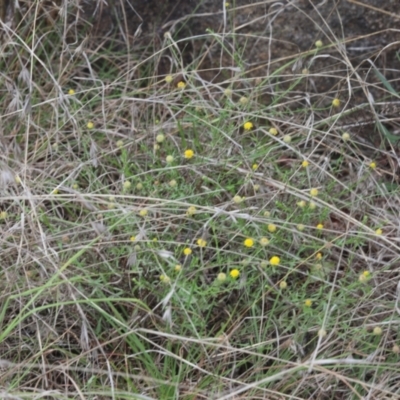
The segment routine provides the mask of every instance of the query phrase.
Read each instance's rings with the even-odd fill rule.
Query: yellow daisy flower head
[[[90,120],[87,124],[87,128],[89,129],[93,129],[94,127],[94,123],[91,121]]]
[[[280,289],[283,290],[287,288],[287,286],[288,286],[286,281],[281,281],[279,284]]]
[[[239,101],[241,105],[246,105],[248,103],[248,99],[247,98],[243,96],[244,97],[241,97]]]
[[[240,271],[237,269],[232,269],[229,274],[230,274],[230,276],[234,279],[238,278],[240,274]]]
[[[270,265],[275,266],[279,265],[280,263],[280,258],[278,256],[274,256],[272,257],[271,257],[269,261]]]
[[[165,138],[165,135],[163,134],[158,134],[156,137],[156,139],[157,143],[161,143],[164,142]]]
[[[275,224],[271,223],[269,224],[268,224],[267,228],[270,233],[272,233],[276,232],[277,228],[277,226]]]
[[[322,230],[324,227],[325,226],[321,223],[320,223],[316,225],[316,228],[320,230]]]
[[[379,228],[375,230],[376,235],[382,235],[383,232],[382,229]]]
[[[374,168],[375,170],[377,166],[376,162],[372,161],[369,165],[370,168],[374,170]]]
[[[145,208],[144,208],[139,211],[139,215],[142,217],[146,217],[148,214],[148,210]]]
[[[327,333],[325,329],[322,328],[318,331],[318,335],[321,339],[322,338],[326,337]]]
[[[265,237],[262,237],[259,241],[260,245],[263,246],[267,246],[269,243],[269,239]]]
[[[334,100],[333,98],[332,105],[332,106],[337,108],[338,107],[339,107],[341,103],[340,99],[336,98]]]
[[[183,89],[181,90],[185,89],[186,85],[186,83],[182,81],[180,81],[179,83],[178,81],[177,88],[179,89]]]
[[[192,216],[196,214],[197,210],[195,206],[190,206],[187,210],[186,214],[189,216]]]
[[[230,97],[231,97],[233,92],[232,89],[228,88],[224,90],[224,92],[225,96]]]
[[[346,132],[342,134],[342,140],[345,141],[349,141],[350,139],[350,134]]]
[[[323,46],[323,42],[321,40],[317,40],[315,43],[315,47],[320,48]]]
[[[251,246],[252,248],[254,244],[254,240],[251,238],[246,238],[244,241],[244,246],[250,248]]]
[[[298,224],[297,226],[297,230],[301,231],[300,232],[304,231],[305,227],[304,224]]]
[[[243,126],[244,128],[244,130],[251,131],[249,130],[253,129],[254,126],[252,122],[245,122]]]
[[[317,260],[321,260],[323,256],[321,252],[318,252],[315,257]]]
[[[194,154],[194,151],[191,149],[187,149],[184,153],[184,157],[187,159],[189,159],[193,158]]]
[[[160,275],[160,277],[159,278],[162,283],[166,284],[170,283],[171,280],[170,279],[167,275]]]
[[[184,249],[183,252],[185,256],[188,256],[192,254],[192,249],[188,247]]]
[[[314,188],[310,189],[310,195],[311,197],[315,197],[318,196],[319,192],[317,188]]]
[[[75,94],[75,90],[71,88],[70,90],[69,88],[68,94],[70,95],[74,95]]]
[[[217,276],[217,280],[220,282],[224,282],[226,279],[226,274],[221,272],[221,274],[220,272]]]
[[[288,144],[290,143],[292,139],[290,135],[286,135],[283,137],[283,141]]]
[[[259,166],[258,167],[258,163],[257,165],[256,163],[252,165],[252,170],[255,171],[257,170]]]
[[[307,307],[311,307],[313,302],[312,301],[311,299],[307,299],[304,301],[304,305]]]
[[[377,336],[380,336],[381,335],[383,331],[381,327],[375,327],[373,330],[373,334]]]
[[[202,248],[206,247],[207,243],[207,241],[201,238],[200,237],[197,241],[197,245]]]
[[[304,160],[301,165],[302,165],[303,168],[307,168],[309,166],[309,162],[306,160]]]
[[[0,219],[6,219],[8,215],[9,214],[5,211],[1,211],[0,214]]]
[[[306,206],[306,202],[303,200],[299,201],[298,200],[297,205],[298,207],[303,208]]]
[[[131,236],[130,239],[131,242],[135,242],[136,241],[136,237],[135,236]]]
[[[278,134],[278,130],[275,128],[273,127],[269,129],[269,133],[273,135],[274,136],[276,136]]]
[[[238,204],[242,202],[243,202],[244,198],[238,195],[237,195],[233,197],[233,202],[237,204]]]
[[[176,264],[174,268],[175,272],[180,272],[182,270],[182,266],[180,264]]]
[[[169,164],[173,163],[174,159],[175,158],[171,155],[168,155],[166,158],[166,162]]]
[[[164,78],[166,83],[169,84],[173,81],[173,77],[172,75],[168,75]]]

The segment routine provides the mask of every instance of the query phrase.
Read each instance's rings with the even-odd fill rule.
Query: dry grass
[[[323,16],[319,26],[327,32],[322,47],[288,52],[277,59],[274,32],[257,31],[261,16],[283,18],[283,9],[267,8],[267,1],[252,6],[239,4],[221,8],[223,30],[186,38],[176,29],[150,44],[137,39],[128,51],[109,43],[96,44],[88,39],[74,8],[64,8],[50,30],[40,19],[47,14],[32,6],[18,30],[3,25],[0,158],[0,294],[0,398],[24,399],[399,399],[399,239],[398,132],[399,82],[391,77],[399,73],[394,64],[381,65],[381,51],[367,61],[354,63]],[[248,62],[255,42],[264,46],[269,58]]]

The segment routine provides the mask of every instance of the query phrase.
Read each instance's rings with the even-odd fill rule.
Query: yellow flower
[[[304,303],[305,306],[307,307],[311,307],[312,305],[312,300],[310,299],[306,299]]]
[[[124,181],[123,186],[124,189],[126,190],[130,188],[131,186],[131,182],[129,181]]]
[[[226,274],[221,272],[221,274],[220,272],[217,276],[217,280],[220,282],[222,282],[226,280]]]
[[[238,278],[240,274],[240,271],[238,269],[234,269],[230,271],[230,276],[234,279]]]
[[[322,253],[321,254],[320,252],[316,254],[316,258],[317,260],[321,260],[323,256]]]
[[[166,275],[160,275],[159,280],[160,278],[160,281],[166,284],[170,283],[170,278]]]
[[[166,83],[170,84],[173,80],[173,76],[172,75],[168,75],[164,78]]]
[[[182,81],[180,81],[179,83],[178,81],[177,88],[180,89],[184,89],[186,87],[186,83]]]
[[[287,288],[287,282],[285,281],[281,281],[279,284],[280,289],[283,290]]]
[[[135,236],[131,236],[130,239],[131,242],[133,242],[137,239],[136,238]]]
[[[166,158],[166,162],[169,164],[173,162],[174,161],[174,157],[172,155],[168,155]]]
[[[146,217],[148,214],[148,210],[145,208],[144,208],[139,211],[139,215],[142,217]]]
[[[272,257],[271,257],[269,261],[270,265],[275,266],[279,265],[280,263],[280,258],[278,256],[274,256]]]
[[[165,138],[165,135],[163,134],[158,134],[156,137],[156,139],[157,143],[161,143],[164,142]]]
[[[269,243],[269,239],[265,237],[262,237],[259,242],[262,246],[267,246]]]
[[[312,211],[313,210],[316,208],[316,203],[312,201],[310,201],[309,203],[309,207]]]
[[[190,149],[186,150],[184,153],[184,157],[187,159],[191,159],[194,155],[194,151]]]
[[[244,241],[244,246],[247,247],[253,247],[254,243],[254,240],[251,238],[246,238]]]
[[[245,122],[243,126],[245,130],[249,131],[249,130],[253,129],[254,126],[252,122]]]
[[[94,127],[94,123],[91,121],[90,120],[87,124],[87,128],[89,129],[93,129]]]
[[[306,202],[303,200],[297,202],[297,206],[301,207],[299,208],[304,208],[306,206]]]
[[[311,197],[315,197],[318,196],[319,191],[318,190],[317,188],[312,188],[310,191],[310,195]]]
[[[183,267],[179,264],[176,264],[174,268],[175,272],[180,272],[182,268]]]
[[[270,233],[272,233],[276,232],[277,228],[277,226],[276,225],[271,223],[272,224],[268,224],[267,228]]]
[[[323,42],[321,40],[317,40],[315,43],[315,45],[317,48],[321,48],[323,46]]]
[[[299,224],[298,223],[297,228],[299,231],[304,231],[305,227],[303,224]]]
[[[290,135],[286,135],[283,137],[283,141],[288,144],[289,143],[290,143],[292,139]]]
[[[242,201],[245,199],[238,195],[234,196],[233,199],[234,203],[238,204],[242,202]]]
[[[382,229],[379,228],[375,230],[376,235],[382,235],[383,232]]]
[[[73,89],[69,89],[68,94],[70,95],[74,95],[75,94],[75,90]]]
[[[369,165],[370,168],[372,169],[376,169],[377,165],[376,162],[371,162]]]
[[[255,172],[258,168],[258,163],[257,165],[256,163],[252,165],[252,168]]]
[[[197,210],[195,206],[190,206],[187,210],[186,214],[189,216],[191,216],[196,215],[194,214],[198,211]]]
[[[326,337],[327,333],[325,329],[321,328],[318,332],[318,336],[322,338]]]
[[[8,215],[9,214],[5,211],[1,211],[0,214],[0,219],[6,219]]]
[[[248,103],[248,99],[247,98],[243,96],[244,97],[241,97],[239,101],[241,105],[246,105]]]
[[[197,244],[198,246],[203,248],[205,247],[207,243],[206,240],[205,240],[201,238],[197,240]]]
[[[269,216],[270,218],[271,213],[268,211],[264,211],[263,216],[268,218]]]
[[[228,88],[224,90],[224,94],[228,97],[232,96],[232,92],[233,93],[231,89],[229,88]]]
[[[173,180],[170,181],[169,184],[170,187],[176,187],[177,185],[177,181],[173,179]]]
[[[253,186],[254,191],[256,192],[260,189],[260,185],[256,184]]]
[[[380,336],[382,333],[383,332],[381,327],[375,327],[373,330],[373,334],[377,336]]]
[[[320,230],[321,230],[325,227],[324,226],[322,223],[318,223],[320,224],[317,224],[316,228]]]
[[[191,248],[188,247],[183,250],[184,255],[188,256],[192,254],[192,252]]]
[[[339,107],[341,103],[340,100],[341,99],[336,98],[334,100],[333,98],[332,105],[334,107]]]
[[[275,128],[273,127],[269,129],[269,133],[273,135],[274,136],[276,136],[278,134],[278,130]]]
[[[343,141],[347,141],[350,140],[350,134],[346,132],[342,134],[342,139]]]
[[[124,144],[125,143],[121,140],[118,140],[116,143],[116,144],[118,148],[122,148]]]
[[[306,160],[305,159],[302,163],[302,167],[305,168],[307,168],[309,166],[309,162]]]

